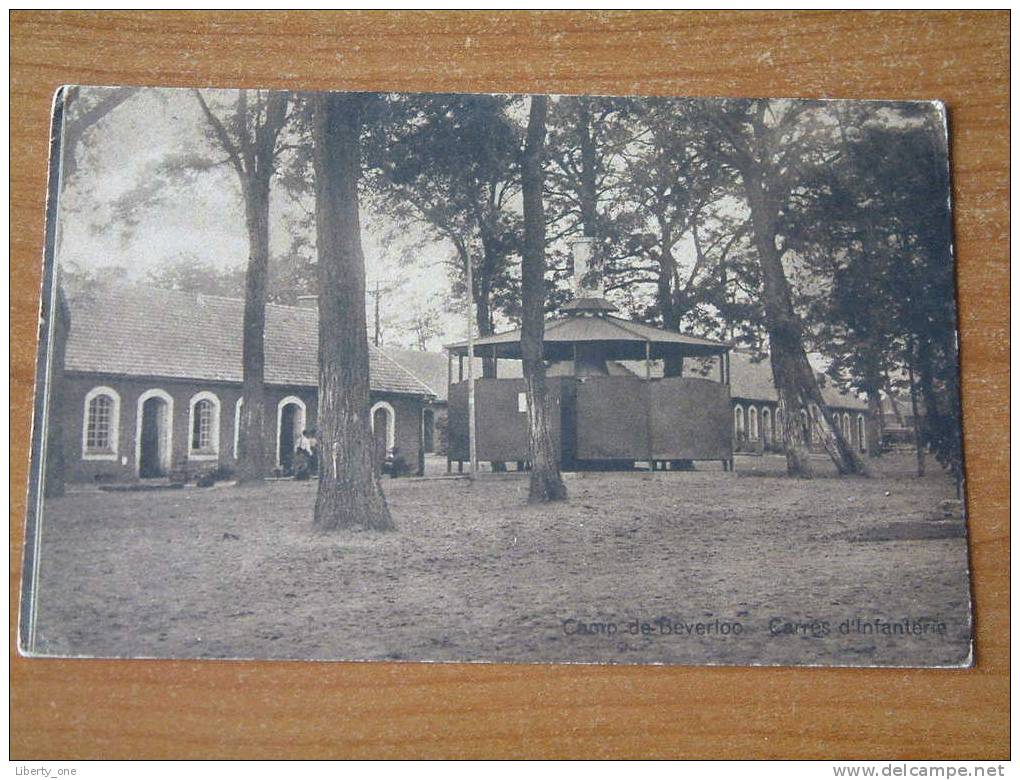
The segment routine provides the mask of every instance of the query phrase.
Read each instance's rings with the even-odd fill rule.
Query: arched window
[[[734,436],[739,441],[744,439],[745,433],[745,421],[744,410],[741,405],[737,404],[734,408]]]
[[[867,449],[866,424],[865,419],[863,414],[858,414],[857,419],[858,445],[859,452],[864,453]]]
[[[778,442],[784,441],[785,433],[783,429],[783,413],[782,409],[777,407],[774,418],[774,439]]]
[[[849,412],[844,412],[842,418],[842,428],[844,437],[849,443],[851,440],[851,421]]]
[[[85,395],[82,437],[82,458],[86,460],[116,460],[118,456],[119,436],[120,398],[116,391],[109,387],[101,386],[92,389]]]
[[[218,397],[211,392],[203,391],[193,396],[190,403],[189,426],[189,458],[195,460],[214,460],[218,458],[220,403]]]
[[[378,436],[384,436],[385,446],[387,452],[393,450],[395,443],[395,411],[392,405],[385,401],[379,401],[372,406],[370,412],[370,420],[373,433],[376,433],[376,424],[377,418],[385,417],[385,432],[379,431]]]
[[[770,445],[774,438],[774,432],[772,428],[773,419],[771,411],[769,407],[764,407],[761,412],[762,424],[762,431],[763,441],[766,446]]]
[[[759,420],[757,407],[750,405],[748,415],[749,440],[753,441],[757,441],[759,437]]]

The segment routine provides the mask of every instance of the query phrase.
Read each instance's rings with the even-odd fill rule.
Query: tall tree
[[[952,248],[947,138],[944,117],[937,105],[919,106],[904,128],[888,140],[885,148],[891,169],[897,172],[896,186],[887,194],[889,223],[896,229],[887,237],[898,261],[892,265],[890,276],[898,305],[891,310],[901,332],[902,360],[917,382],[912,382],[924,411],[916,422],[923,443],[943,466],[952,470],[960,485],[963,475],[963,461],[954,266]]]
[[[242,349],[242,407],[238,440],[237,484],[261,482],[266,470],[265,416],[265,355],[264,338],[268,281],[270,188],[275,169],[281,133],[288,119],[288,93],[255,91],[250,97],[248,90],[239,90],[228,117],[222,118],[210,106],[200,91],[195,90],[194,94],[208,123],[210,136],[222,149],[238,178],[243,196],[249,248],[245,279]]]
[[[83,99],[79,86],[64,87],[62,98],[63,108],[61,147],[61,168],[58,180],[62,190],[66,190],[76,174],[79,156],[83,152],[84,140],[106,116],[134,94],[138,88],[123,87],[106,89],[90,89]],[[57,286],[55,301],[58,311],[52,312],[56,328],[52,345],[53,355],[49,392],[52,399],[60,399],[64,391],[64,353],[70,325],[70,317],[60,268],[54,279]],[[46,497],[63,496],[65,487],[65,467],[63,446],[64,428],[61,414],[53,414],[48,419],[48,439],[46,445],[46,479],[43,487]],[[53,232],[57,245],[51,248],[54,257],[59,257],[62,232],[58,229]]]
[[[804,346],[804,323],[794,307],[794,294],[782,260],[789,247],[784,228],[796,216],[805,166],[831,164],[833,154],[823,141],[833,132],[818,119],[816,105],[803,101],[752,101],[725,101],[707,108],[709,122],[719,135],[718,155],[738,173],[747,202],[753,244],[762,271],[762,294],[773,373],[781,406],[788,475],[810,478],[809,443],[811,434],[800,425],[800,409],[808,410],[809,426],[814,429],[840,474],[866,474],[866,466],[832,421]]]
[[[469,292],[479,336],[493,334],[496,310],[511,304],[512,290],[511,258],[518,252],[518,217],[510,207],[519,190],[519,131],[507,113],[517,98],[497,95],[416,95],[394,97],[388,101],[389,114],[371,136],[368,156],[374,174],[372,188],[382,209],[403,222],[417,222],[435,236],[449,241],[454,250],[453,277],[455,292]],[[473,290],[464,291],[467,263],[472,264]],[[496,369],[492,360],[483,360],[483,376],[491,377]]]
[[[441,313],[438,305],[430,301],[414,303],[409,313],[403,324],[404,329],[410,337],[413,347],[421,351],[427,351],[430,341],[442,335],[442,328]]]
[[[548,119],[548,137],[545,148],[546,165],[547,248],[561,245],[561,239],[579,234],[594,239],[594,251],[603,276],[627,275],[627,269],[618,267],[633,256],[628,250],[635,227],[633,215],[618,205],[623,193],[625,151],[633,139],[634,129],[631,117],[635,102],[627,98],[584,96],[561,97],[551,104]],[[591,273],[599,273],[594,266]]]
[[[546,133],[547,96],[534,95],[531,100],[522,164],[522,189],[524,220],[524,250],[522,258],[522,321],[521,346],[528,405],[529,449],[531,464],[528,502],[542,503],[566,499],[566,490],[560,471],[559,456],[553,444],[549,425],[550,411],[548,399],[543,348],[546,288],[545,281],[545,221],[543,199],[543,150]]]
[[[388,531],[395,528],[379,481],[369,417],[369,353],[365,305],[366,277],[361,239],[358,188],[361,166],[360,142],[363,112],[373,97],[354,93],[317,93],[313,98],[313,128],[319,296],[319,397],[320,476],[313,524],[322,531],[356,527]]]
[[[698,305],[721,298],[720,276],[713,267],[724,261],[734,245],[744,234],[743,228],[738,226],[728,238],[720,230],[726,221],[711,218],[709,205],[721,199],[732,184],[733,174],[722,167],[714,156],[705,152],[698,125],[688,122],[682,102],[650,99],[634,109],[638,131],[625,156],[626,168],[625,201],[641,231],[634,247],[639,263],[649,264],[653,270],[657,318],[664,329],[679,330],[683,321]],[[678,376],[682,371],[682,359],[666,359],[664,367],[665,376]],[[694,249],[692,262],[683,263],[677,252],[681,241]],[[699,223],[711,222],[716,235],[706,242],[704,233],[698,233]],[[630,278],[636,280],[643,278],[640,274]]]
[[[81,154],[84,150],[86,140],[100,122],[119,106],[139,92],[139,87],[87,88],[83,94],[81,87],[70,86],[65,88],[64,99],[64,118],[62,130],[62,147],[61,174],[62,186],[66,187],[76,174]]]
[[[814,337],[819,350],[831,358],[829,373],[847,388],[864,392],[869,400],[868,448],[878,449],[881,394],[890,374],[905,376],[913,398],[936,407],[917,430],[919,472],[923,472],[924,449],[930,447],[957,476],[962,476],[954,297],[945,131],[934,106],[894,104],[834,107],[843,157],[818,176],[821,180],[810,185],[815,194],[811,208],[802,210],[793,250],[809,261],[813,277],[832,279],[825,294],[813,296]]]

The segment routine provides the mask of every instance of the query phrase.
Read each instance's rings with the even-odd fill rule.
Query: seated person
[[[317,472],[318,442],[314,428],[303,429],[295,449],[295,479],[304,480]]]

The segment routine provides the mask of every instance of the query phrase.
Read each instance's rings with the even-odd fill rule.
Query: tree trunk
[[[752,233],[762,272],[764,306],[769,337],[771,362],[780,402],[784,410],[784,443],[786,450],[788,475],[810,478],[811,472],[808,456],[808,442],[800,441],[791,434],[801,409],[807,409],[810,422],[840,474],[866,474],[865,466],[831,420],[803,346],[802,323],[793,308],[791,291],[776,244],[779,209],[757,170],[748,164],[741,172],[751,215]]]
[[[246,270],[242,344],[242,404],[238,437],[237,485],[261,483],[266,475],[265,400],[264,376],[265,370],[264,341],[268,279],[269,245],[269,172],[264,175],[243,185],[245,204],[246,225],[249,239],[249,259]]]
[[[877,387],[868,392],[868,418],[865,431],[867,450],[869,457],[880,457],[882,453],[882,439],[884,434],[883,415],[880,391]]]
[[[873,339],[868,338],[862,348],[865,352],[866,361],[864,371],[865,375],[863,389],[866,394],[868,405],[868,416],[865,427],[866,451],[869,457],[879,457],[882,452],[883,420],[881,398],[881,390],[883,378],[880,366],[880,355]]]
[[[674,288],[675,280],[676,260],[669,246],[669,239],[663,220],[659,218],[659,223],[664,235],[661,251],[658,258],[657,297],[663,329],[673,331],[679,331],[679,321],[677,301]],[[663,376],[668,378],[683,377],[683,356],[669,355],[663,359]],[[686,459],[669,461],[670,468],[674,470],[694,470],[693,461]]]
[[[238,175],[245,204],[245,218],[249,241],[249,261],[246,269],[242,343],[242,405],[238,438],[237,480],[239,485],[262,482],[266,469],[264,363],[264,341],[269,253],[269,192],[275,164],[277,138],[287,119],[288,93],[276,92],[267,96],[263,112],[249,110],[246,89],[238,92],[235,116],[230,123],[234,135],[207,105],[198,89],[193,92],[215,137]]]
[[[913,424],[916,458],[916,475],[922,478],[925,474],[925,455],[917,395],[917,387],[914,374],[915,349],[911,343],[910,356],[907,368],[910,388],[911,408],[913,419]]]
[[[900,427],[905,427],[905,423],[898,403],[894,394],[891,381],[887,373],[885,374],[883,387],[889,400],[897,423]]]
[[[62,188],[66,189],[77,170],[79,145],[84,135],[95,125],[129,98],[140,91],[140,87],[122,87],[105,89],[103,98],[90,108],[74,117],[67,115],[72,104],[80,96],[80,87],[67,87],[65,92],[63,136],[62,141],[63,153],[61,165]]]
[[[934,369],[932,361],[932,344],[930,340],[922,335],[916,342],[917,346],[917,382],[921,401],[924,407],[924,442],[930,442],[934,432],[940,431],[943,427],[943,421],[941,417],[941,407],[934,385]],[[955,425],[960,426],[958,420]]]
[[[318,260],[319,359],[318,420],[320,448],[320,476],[313,524],[322,531],[356,527],[379,530],[395,528],[375,469],[373,440],[369,416],[369,360],[365,300],[365,268],[360,236],[359,193],[361,111],[365,95],[329,93],[314,96],[313,136],[316,198],[316,233]]]
[[[521,344],[528,405],[529,451],[532,467],[530,474],[529,503],[542,503],[566,499],[566,489],[560,473],[559,453],[554,448],[549,428],[550,411],[546,389],[546,372],[543,357],[545,302],[545,219],[542,199],[543,181],[542,157],[545,136],[546,96],[532,96],[524,154],[522,174],[522,186],[524,221],[524,249],[522,257],[522,325]]]
[[[491,239],[483,228],[481,232],[483,249],[482,262],[478,276],[483,277],[476,282],[477,294],[475,298],[475,308],[478,337],[482,338],[492,335],[494,331],[490,302],[491,292],[491,283],[489,276],[493,267],[493,259],[491,255]],[[483,351],[481,357],[482,379],[492,379],[497,377],[497,360]],[[501,473],[507,471],[506,463],[501,461],[490,461],[490,467],[493,472]]]
[[[490,301],[490,291],[481,287],[475,300],[477,333],[479,338],[483,338],[493,334],[493,329]],[[482,356],[482,378],[496,378],[496,362],[493,358]]]
[[[674,298],[675,258],[670,250],[664,248],[658,259],[657,300],[660,311],[662,326],[665,330],[674,331],[678,330],[679,321]],[[664,359],[664,377],[682,377],[683,361],[682,357],[671,356]]]
[[[597,179],[596,174],[597,156],[591,133],[591,118],[587,100],[583,97],[577,97],[578,111],[578,130],[580,142],[581,162],[579,195],[582,225],[584,235],[591,238],[598,238],[597,218]]]

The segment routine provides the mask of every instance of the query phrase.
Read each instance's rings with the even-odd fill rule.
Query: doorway
[[[374,411],[372,419],[372,426],[375,445],[375,451],[380,462],[385,459],[387,452],[388,430],[387,432],[389,418],[385,408],[379,407]]]
[[[370,418],[377,463],[380,467],[392,453],[395,447],[395,410],[387,401],[379,401],[373,405],[370,411]]]
[[[423,410],[423,448],[426,453],[433,453],[435,450],[435,414],[433,410],[429,409]]]
[[[169,448],[169,407],[167,401],[160,397],[154,396],[145,400],[142,405],[139,449],[139,477],[144,478],[156,478],[166,476],[169,466],[170,457]]]
[[[305,426],[305,410],[303,404],[296,399],[286,399],[281,404],[279,416],[277,461],[284,474],[293,474],[295,448]]]

